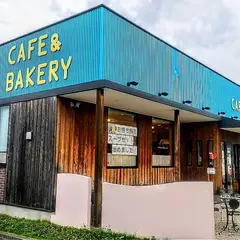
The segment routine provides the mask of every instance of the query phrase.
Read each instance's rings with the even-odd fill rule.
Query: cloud
[[[64,18],[87,9],[90,1],[86,0],[70,0],[66,1],[62,0],[6,0],[0,0],[0,38],[0,43],[16,37],[49,24],[57,21]]]
[[[32,0],[0,0],[0,43],[51,23],[87,9],[102,2],[121,14],[145,28],[159,37],[173,45],[224,75],[239,83],[240,81],[238,74],[239,70],[240,54],[239,41],[240,43],[240,16],[239,12],[240,8],[240,1],[232,0],[133,0]]]

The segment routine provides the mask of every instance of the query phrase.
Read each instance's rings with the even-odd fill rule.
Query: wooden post
[[[180,152],[180,117],[179,110],[175,110],[174,113],[174,156],[175,174],[175,181],[181,181],[181,166],[180,157],[181,159]]]
[[[94,189],[93,198],[94,202],[93,203],[93,207],[92,222],[94,227],[101,227],[102,209],[102,171],[103,153],[103,149],[104,133],[103,128],[104,130],[104,90],[102,89],[97,89],[96,102],[96,153],[95,158]]]

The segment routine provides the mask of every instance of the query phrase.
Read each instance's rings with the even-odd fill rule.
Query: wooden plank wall
[[[94,177],[95,146],[95,106],[91,104],[81,104],[79,108],[71,108],[69,100],[62,98],[58,98],[57,129],[56,159],[59,174],[60,173],[75,173],[87,176]]]
[[[70,100],[59,98],[58,101],[57,137],[56,154],[56,159],[58,170],[58,172],[63,172],[76,173],[94,178],[95,145],[95,106],[87,103],[82,103],[79,109],[70,107]],[[103,177],[105,182],[130,185],[147,184],[157,184],[175,181],[174,180],[174,168],[151,168],[151,158],[152,148],[151,144],[152,132],[152,125],[151,118],[139,115],[139,135],[138,142],[139,146],[138,167],[136,168],[122,168],[110,169],[106,167],[107,159],[106,160],[107,136],[107,114],[105,114],[105,130],[104,149],[103,172]]]
[[[207,181],[209,180],[214,181],[214,187],[221,187],[221,167],[220,150],[219,131],[217,122],[206,122],[204,123],[195,123],[181,124],[181,157],[182,179],[184,181]],[[214,154],[218,155],[215,162],[216,174],[211,176],[207,174],[208,163],[207,140],[214,140]],[[196,140],[202,140],[203,154],[203,167],[197,167]],[[187,151],[186,144],[188,140],[192,140],[192,156],[193,166],[187,166]]]
[[[7,203],[23,205],[30,207],[48,210],[54,210],[55,206],[55,182],[56,178],[55,157],[56,115],[57,102],[55,97],[51,98],[47,98],[25,102],[15,103],[10,106],[10,113],[7,158],[7,161],[6,202]],[[26,140],[26,131],[32,131],[33,137],[31,141]]]
[[[228,131],[223,130],[219,130],[220,132],[220,140],[226,142],[232,143],[233,144],[240,144],[240,134]]]

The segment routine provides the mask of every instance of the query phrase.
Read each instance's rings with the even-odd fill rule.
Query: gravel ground
[[[235,232],[232,228],[232,223],[230,219],[229,223],[229,228],[227,229],[219,235],[223,226],[225,226],[226,222],[226,213],[224,210],[222,213],[222,220],[221,217],[221,211],[217,212],[215,212],[215,221],[216,239],[219,240],[240,240],[240,230],[237,232]],[[235,220],[237,224],[238,222],[238,226],[240,226],[240,216],[235,216]],[[219,205],[215,205],[215,207],[219,207]]]

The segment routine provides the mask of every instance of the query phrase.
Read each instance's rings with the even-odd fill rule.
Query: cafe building
[[[152,185],[183,181],[212,181],[216,192],[223,189],[239,192],[240,136],[240,86],[143,29],[104,5],[100,5],[74,16],[7,42],[0,45],[0,201],[2,205],[9,205],[54,212],[56,195],[56,177],[58,173],[72,173],[91,177],[93,183],[92,203],[101,204],[102,182],[130,185]]]

